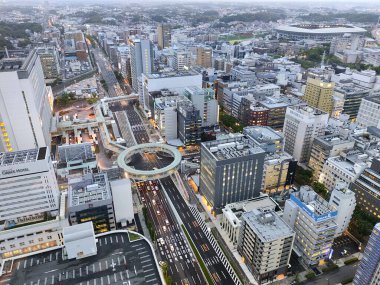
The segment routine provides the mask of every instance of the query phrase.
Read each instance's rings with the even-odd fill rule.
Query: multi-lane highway
[[[235,284],[210,242],[196,220],[182,196],[180,194],[176,186],[170,177],[161,179],[161,182],[171,201],[184,224],[189,234],[206,265],[212,277],[216,284],[221,284],[226,285]]]
[[[148,211],[149,216],[153,221],[156,235],[157,247],[162,260],[166,261],[169,265],[168,269],[168,273],[173,279],[173,284],[178,285],[198,285],[196,284],[202,285],[206,283],[194,256],[178,224],[172,215],[165,197],[159,184],[158,181],[147,181],[145,182],[138,182],[136,183],[141,199]]]

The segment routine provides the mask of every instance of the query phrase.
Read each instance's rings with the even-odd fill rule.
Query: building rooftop
[[[241,137],[236,137],[219,140],[212,141],[201,143],[212,153],[216,160],[220,161],[235,158],[261,153],[266,153],[262,148],[255,146],[251,140],[244,136],[239,136]]]
[[[182,72],[176,71],[168,72],[156,73],[144,74],[145,77],[149,79],[158,79],[165,78],[178,77],[191,76],[200,75],[199,73],[193,70],[189,70],[185,71],[180,71]]]
[[[8,166],[15,165],[32,162],[39,160],[44,160],[46,157],[47,152],[47,148],[45,147],[41,147],[43,148],[26,150],[12,152],[0,153],[0,166]]]
[[[275,131],[271,128],[266,126],[250,126],[244,128],[243,131],[244,134],[251,137],[257,141],[261,143],[269,142],[271,141],[278,140],[282,140],[283,136],[279,133]]]
[[[320,196],[309,186],[302,186],[298,192],[293,192],[290,196],[290,200],[297,204],[303,211],[317,222],[330,220],[337,215],[337,211],[335,207],[331,205],[324,199]]]
[[[78,178],[70,179],[68,183],[69,184],[68,197],[68,206],[73,207],[90,203],[112,199],[111,191],[109,185],[108,178],[106,173],[96,173],[92,174],[90,173]]]
[[[264,211],[257,209],[243,214],[242,216],[249,226],[259,236],[261,240],[264,240],[268,242],[276,240],[293,235],[294,231],[280,218],[276,212],[272,211]]]
[[[5,284],[97,284],[108,284],[110,281],[112,284],[155,285],[159,285],[163,284],[161,275],[159,271],[159,266],[152,248],[148,241],[144,237],[132,242],[129,238],[128,232],[124,231],[115,232],[97,235],[97,254],[83,258],[79,260],[73,259],[66,259],[62,248],[42,252],[24,257],[5,261],[4,271],[8,273],[0,277],[0,283]]]
[[[365,100],[378,104],[380,104],[380,96],[376,96],[378,95],[374,96],[370,96],[362,99]]]
[[[283,96],[279,97],[275,96],[276,97],[268,97],[267,96],[265,100],[259,102],[260,105],[264,107],[269,109],[278,108],[284,108],[290,106],[301,104],[302,105],[306,105],[306,103],[300,99],[292,96]]]

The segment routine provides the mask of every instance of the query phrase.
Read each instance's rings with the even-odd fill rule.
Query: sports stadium
[[[353,34],[359,34],[364,35],[366,32],[366,30],[362,28],[349,25],[338,25],[308,24],[298,24],[296,25],[285,25],[279,26],[275,29],[276,33],[278,39],[298,40],[302,40],[307,39],[326,42],[331,41],[333,37],[341,36],[348,33]]]

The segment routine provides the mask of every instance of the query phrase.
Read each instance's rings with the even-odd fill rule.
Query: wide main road
[[[104,55],[101,50],[98,47],[93,49],[93,53],[95,57],[95,59],[99,67],[102,77],[105,81],[105,82],[108,87],[108,93],[110,97],[114,97],[119,96],[125,94],[118,94],[120,89],[120,87],[110,64],[108,60]]]
[[[192,253],[188,243],[179,227],[179,225],[173,217],[170,210],[166,199],[158,182],[159,181],[146,181],[136,183],[141,198],[148,211],[149,216],[153,221],[156,237],[158,251],[162,259],[168,263],[168,274],[173,277],[172,281],[174,285],[202,285],[206,284],[195,258]]]
[[[184,224],[189,234],[206,265],[212,277],[216,284],[230,285],[235,284],[233,280],[223,264],[203,231],[196,220],[182,196],[180,194],[176,186],[170,177],[161,179],[161,181],[176,210]]]

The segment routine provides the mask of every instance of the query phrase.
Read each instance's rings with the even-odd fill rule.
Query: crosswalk
[[[214,237],[209,232],[205,223],[201,217],[198,210],[194,207],[190,205],[189,208],[193,215],[196,219],[203,232],[206,236],[211,244],[215,250],[220,260],[226,268],[229,274],[230,274],[236,285],[241,285],[241,283],[237,277],[234,271],[221,250]],[[209,266],[210,266],[215,264],[205,262]]]

